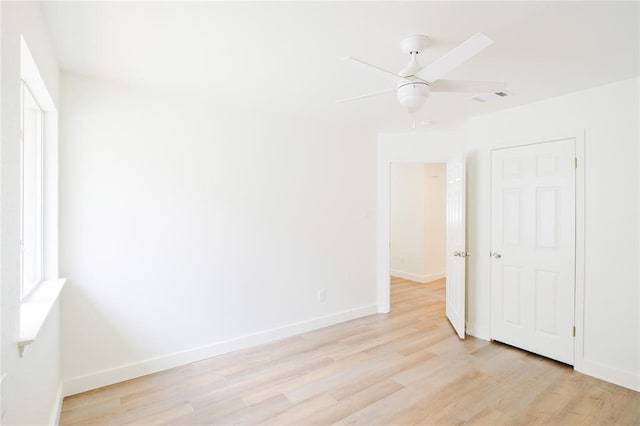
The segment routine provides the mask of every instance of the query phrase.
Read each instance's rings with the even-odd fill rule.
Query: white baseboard
[[[425,275],[416,274],[404,271],[396,270],[391,269],[393,270],[390,270],[390,274],[391,276],[408,280],[421,283],[425,283]]]
[[[446,277],[446,273],[444,272],[433,274],[426,274],[428,275],[420,274],[416,274],[404,271],[396,270],[391,270],[390,273],[391,276],[400,278],[412,281],[421,283],[425,283],[441,279]]]
[[[52,409],[49,422],[48,424],[57,426],[59,423],[62,406],[63,398],[63,386],[62,381],[57,390]]]
[[[483,340],[490,341],[490,330],[486,327],[478,326],[472,323],[466,323],[466,334],[470,335]]]
[[[283,326],[223,341],[213,343],[179,352],[132,363],[82,376],[71,378],[64,381],[63,395],[68,396],[127,380],[191,363],[222,354],[277,340],[354,319],[377,313],[377,305],[374,304]]]
[[[610,382],[615,384],[635,391],[640,392],[640,375],[610,367],[587,359],[583,359],[575,366],[575,370],[581,373],[606,381]]]
[[[582,358],[583,359],[576,359],[574,367],[575,371],[633,390],[640,392],[640,375],[634,375],[633,373],[621,370]],[[490,332],[488,328],[476,327],[472,324],[467,324],[467,334],[485,340],[490,340]]]
[[[439,272],[441,273],[429,274],[425,275],[425,282],[429,282],[441,279],[446,278],[446,272]]]

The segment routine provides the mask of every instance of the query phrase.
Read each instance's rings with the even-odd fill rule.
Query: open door
[[[447,266],[446,289],[446,315],[460,338],[465,339],[466,259],[468,255],[466,249],[465,226],[466,221],[465,208],[465,163],[463,158],[447,161]]]

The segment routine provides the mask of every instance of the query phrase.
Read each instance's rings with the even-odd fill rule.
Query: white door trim
[[[575,176],[575,212],[576,216],[575,225],[575,320],[576,333],[574,344],[574,370],[583,372],[584,360],[584,321],[585,265],[585,142],[585,129],[581,128],[570,132],[536,140],[523,141],[516,144],[506,144],[494,147],[490,151],[501,149],[569,139],[575,139],[575,146],[577,165]],[[488,268],[488,282],[491,282],[491,268]],[[491,285],[488,290],[491,291]]]
[[[575,237],[576,250],[575,255],[576,268],[575,273],[576,284],[575,293],[575,318],[576,334],[574,344],[574,369],[578,371],[582,371],[584,363],[584,326],[585,262],[585,163],[585,129],[581,129],[575,136],[577,165],[575,179],[576,188],[575,193],[576,232]]]

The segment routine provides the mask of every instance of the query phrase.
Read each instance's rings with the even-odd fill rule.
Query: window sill
[[[25,353],[26,347],[35,341],[53,306],[58,299],[66,280],[66,278],[43,281],[32,293],[26,300],[21,303],[20,310],[20,333],[18,341],[21,356]]]

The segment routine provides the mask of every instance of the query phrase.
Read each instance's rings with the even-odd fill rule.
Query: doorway
[[[377,276],[376,280],[378,313],[388,313],[390,309],[389,259],[390,237],[389,203],[390,199],[390,167],[393,162],[410,163],[447,163],[447,217],[459,219],[447,224],[447,271],[455,267],[455,273],[447,272],[446,293],[450,307],[456,307],[447,311],[449,321],[453,324],[458,336],[463,337],[465,332],[466,274],[466,242],[464,238],[465,208],[464,198],[465,192],[465,157],[462,150],[462,134],[456,131],[447,131],[437,132],[433,131],[425,134],[417,133],[385,135],[379,135],[377,165],[378,170],[377,225]],[[456,292],[451,292],[452,277],[462,280],[455,288]],[[449,235],[461,236],[461,238],[449,239]],[[457,229],[452,233],[454,222]],[[450,183],[449,169],[452,173]],[[448,314],[456,312],[455,317]],[[453,210],[449,212],[449,205]]]
[[[460,339],[464,339],[466,331],[466,272],[466,258],[468,254],[466,250],[465,216],[465,161],[459,158],[447,160],[443,167],[438,167],[440,177],[447,176],[440,182],[440,191],[444,185],[445,203],[439,202],[445,205],[445,226],[446,242],[445,246],[446,272],[445,288],[446,304],[445,314]],[[415,191],[410,194],[412,198],[408,209],[412,211],[413,216],[418,211],[419,220],[423,225],[419,230],[424,230],[424,193],[425,171],[432,171],[419,164],[408,170],[410,175],[418,175],[418,192],[423,195],[415,196]],[[387,296],[386,313],[390,308],[390,269],[389,259],[393,257],[391,253],[391,240],[389,230],[392,220],[388,219],[386,226],[388,244],[387,249],[388,256],[385,260],[386,276],[382,295]],[[409,233],[413,240],[418,240],[421,247],[424,241],[424,233],[414,231]],[[406,192],[409,185],[400,181],[397,185],[399,192]],[[386,185],[388,201],[391,201],[390,180]],[[388,204],[385,217],[390,218],[391,209]],[[420,257],[424,258],[424,251],[418,250]],[[397,226],[404,228],[407,223],[401,223]],[[392,167],[392,163],[388,164],[388,173]],[[416,198],[421,200],[416,203]]]
[[[390,250],[389,262],[391,276],[421,283],[426,283],[445,278],[446,274],[446,163],[391,163],[390,170]]]

